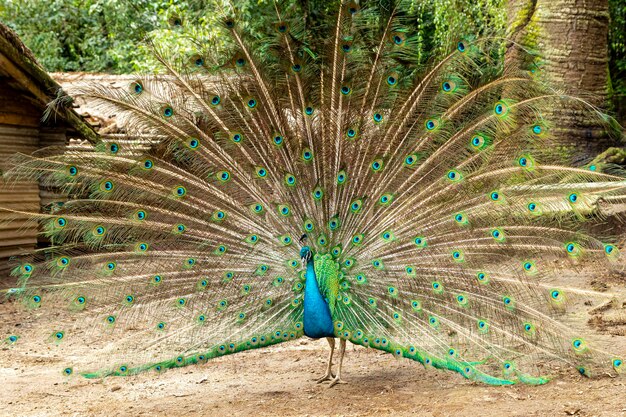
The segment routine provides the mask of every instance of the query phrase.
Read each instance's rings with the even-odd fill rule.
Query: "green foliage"
[[[45,68],[51,71],[100,71],[113,70],[119,72],[133,71],[133,64],[142,54],[137,45],[145,32],[151,30],[155,22],[155,18],[160,9],[168,4],[169,0],[141,0],[133,2],[122,0],[0,0],[0,18],[18,32],[25,44],[31,48]]]
[[[145,39],[151,40],[159,50],[178,53],[182,56],[190,55],[195,48],[187,36],[191,29],[196,37],[200,34],[212,48],[224,47],[216,31],[221,11],[226,9],[229,0],[0,0],[0,19],[16,30],[48,71],[74,71],[128,73],[138,71],[155,71],[159,68]],[[504,36],[506,23],[505,0],[404,0],[411,4],[406,22],[417,35],[420,61],[424,63],[441,56],[451,44],[461,36]],[[610,78],[614,102],[619,111],[626,99],[626,13],[626,3],[622,0],[609,0],[611,21],[609,32]],[[325,0],[286,0],[281,8],[292,15],[302,14],[308,31],[323,33],[332,22],[332,17],[339,3]],[[261,37],[276,20],[270,0],[240,0],[235,2],[242,21],[254,36]],[[375,6],[383,10],[392,10],[394,0],[360,0],[363,7]],[[177,31],[168,22],[174,16],[180,17],[186,29]]]
[[[0,19],[16,30],[26,45],[31,48],[42,64],[48,71],[80,71],[99,72],[103,71],[126,73],[140,69],[148,54],[143,41],[145,36],[153,32],[167,20],[168,13],[179,7],[182,2],[186,8],[200,7],[200,1],[156,0],[0,0]]]
[[[426,58],[433,56],[437,57],[444,53],[451,44],[464,36],[503,36],[506,25],[506,15],[505,0],[479,0],[475,1],[457,0],[445,0],[423,1],[413,0],[416,13],[416,21],[421,50],[420,54]]]
[[[16,30],[48,71],[79,71],[124,73],[155,70],[157,66],[144,42],[146,38],[152,40],[160,50],[185,54],[193,48],[184,30],[176,30],[167,23],[172,16],[179,16],[184,24],[194,20],[195,35],[201,34],[214,48],[222,46],[215,29],[221,11],[226,9],[227,0],[0,0],[0,18]],[[506,24],[504,0],[478,0],[470,2],[463,0],[409,0],[411,11],[406,21],[417,32],[421,60],[426,63],[431,57],[440,55],[455,40],[464,35],[502,34]],[[332,21],[332,17],[339,3],[322,0],[287,0],[282,8],[292,14],[302,14],[308,30],[315,32],[324,30]],[[235,2],[242,20],[253,35],[261,36],[276,20],[270,0],[242,0]],[[392,10],[394,0],[364,0],[360,3],[366,7],[370,5]]]
[[[626,16],[626,2],[623,0],[609,0],[609,12],[610,16],[609,37],[609,68],[614,101],[619,108],[621,103],[625,108],[621,110],[626,113]]]
[[[208,42],[217,47],[222,46],[214,31],[220,13],[207,13],[202,10],[224,11],[227,0],[0,0],[0,19],[14,28],[48,71],[77,71],[127,73],[135,71],[153,71],[158,67],[144,41],[151,38],[161,50],[187,53],[193,49],[184,32],[173,30],[167,21],[172,15],[180,16],[184,23],[195,21],[194,27],[203,32]],[[462,35],[502,35],[505,30],[506,19],[505,0],[478,0],[469,2],[465,0],[410,0],[412,13],[407,20],[417,32],[420,56],[423,63],[441,55],[450,44]],[[609,0],[611,21],[609,40],[610,70],[613,93],[617,101],[626,96],[626,22],[626,3],[622,0]],[[303,15],[307,28],[312,31],[323,31],[339,3],[322,0],[287,0],[283,8]],[[240,0],[235,3],[250,32],[259,36],[276,20],[268,0]],[[363,6],[374,5],[390,11],[393,0],[362,0]]]

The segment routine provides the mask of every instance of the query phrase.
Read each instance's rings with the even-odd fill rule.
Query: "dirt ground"
[[[348,347],[344,370],[346,384],[329,389],[327,384],[316,384],[314,380],[323,370],[327,346],[325,341],[298,340],[281,346],[219,358],[204,366],[173,370],[158,376],[146,374],[124,379],[109,378],[101,382],[78,378],[66,383],[55,367],[53,371],[43,362],[23,373],[3,360],[0,372],[1,389],[0,416],[41,416],[56,415],[79,416],[311,416],[471,416],[617,416],[626,415],[626,379],[603,377],[596,379],[583,378],[568,369],[546,386],[492,387],[470,382],[455,374],[424,368],[413,362],[395,359],[390,355],[359,347]]]
[[[68,380],[58,373],[59,366],[52,357],[36,356],[23,349],[0,348],[0,416],[277,416],[572,416],[626,416],[626,378],[600,375],[592,379],[581,377],[570,367],[557,369],[554,380],[545,386],[526,386],[492,387],[469,381],[454,373],[424,368],[416,362],[395,359],[390,355],[348,344],[343,377],[349,383],[328,389],[328,384],[317,384],[314,380],[323,373],[328,349],[325,341],[304,338],[276,346],[218,358],[204,365],[171,370],[159,375],[152,373],[129,377],[88,380],[78,376]],[[609,350],[622,355],[626,353],[626,274],[622,273],[599,277],[584,272],[562,278],[581,286],[618,292],[620,301],[600,309],[589,307],[580,313],[580,321],[589,332],[607,338]],[[19,318],[15,303],[0,302],[0,317],[5,325]]]

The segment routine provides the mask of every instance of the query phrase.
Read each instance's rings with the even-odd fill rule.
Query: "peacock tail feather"
[[[540,357],[558,358],[588,375],[595,369],[621,370],[623,362],[594,347],[561,321],[576,298],[608,296],[553,283],[568,268],[589,264],[599,269],[620,257],[614,238],[598,239],[587,231],[626,198],[625,177],[603,166],[570,167],[552,146],[551,130],[559,125],[548,110],[556,106],[574,106],[604,122],[606,118],[581,100],[549,85],[533,59],[523,68],[498,65],[499,39],[460,39],[444,58],[424,70],[418,64],[415,41],[401,2],[383,18],[377,10],[346,1],[337,10],[335,24],[324,38],[310,36],[298,15],[275,4],[276,23],[262,39],[250,36],[234,9],[226,11],[221,24],[225,49],[194,37],[197,50],[191,57],[154,50],[166,75],[140,76],[123,92],[85,84],[70,92],[116,114],[128,131],[160,138],[151,148],[107,141],[16,156],[6,179],[32,179],[70,195],[67,201],[45,214],[30,213],[52,245],[28,255],[13,271],[20,283],[8,293],[38,314],[54,318],[54,328],[26,325],[21,334],[10,334],[6,342],[18,347],[22,338],[39,338],[43,348],[94,347],[89,355],[67,356],[61,372],[92,377],[134,374],[205,362],[212,358],[295,339],[303,335],[305,268],[300,257],[299,237],[306,233],[313,253],[318,285],[330,308],[336,337],[490,384],[546,383],[537,365]]]

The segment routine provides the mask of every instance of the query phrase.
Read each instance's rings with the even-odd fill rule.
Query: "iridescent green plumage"
[[[595,349],[559,321],[577,296],[604,297],[586,290],[553,284],[567,263],[607,263],[620,257],[618,247],[609,239],[601,241],[585,231],[626,195],[622,176],[597,169],[568,167],[550,148],[550,130],[559,123],[543,111],[557,105],[571,105],[592,113],[585,103],[548,86],[533,69],[509,67],[497,72],[497,39],[462,39],[446,57],[425,71],[417,66],[412,29],[406,20],[401,1],[385,20],[377,11],[349,2],[337,7],[336,23],[324,38],[310,37],[298,16],[275,7],[277,25],[262,39],[249,37],[234,12],[222,20],[227,52],[217,53],[200,37],[192,60],[156,53],[167,76],[138,78],[123,92],[87,85],[71,93],[115,112],[130,133],[154,136],[156,144],[148,149],[120,141],[45,150],[33,156],[18,156],[8,177],[37,180],[70,193],[71,199],[48,214],[33,214],[53,244],[15,267],[20,286],[9,293],[30,308],[60,312],[56,328],[42,333],[63,332],[57,343],[70,351],[75,343],[103,347],[96,353],[76,358],[62,373],[96,377],[162,370],[206,361],[215,357],[302,337],[304,276],[297,238],[307,232],[313,253],[317,283],[330,308],[336,337],[491,384],[542,383],[548,381],[536,368],[540,356],[564,360],[588,375],[594,366],[620,370],[622,361]],[[36,328],[6,339],[18,348],[22,337],[40,337]]]

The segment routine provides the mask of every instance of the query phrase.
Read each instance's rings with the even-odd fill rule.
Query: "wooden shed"
[[[93,142],[98,138],[92,126],[72,109],[63,109],[47,122],[41,120],[48,103],[56,97],[61,88],[38,63],[32,53],[12,30],[0,22],[0,171],[6,169],[7,159],[16,152],[29,153],[46,146],[67,144],[71,138],[87,139]],[[26,218],[2,224],[9,214],[0,212],[0,277],[6,273],[8,266],[7,259],[25,250],[34,248],[38,241],[37,226],[26,222]],[[50,202],[55,198],[53,190],[45,190],[36,183],[21,182],[9,189],[0,186],[0,206],[25,210],[36,210]]]

